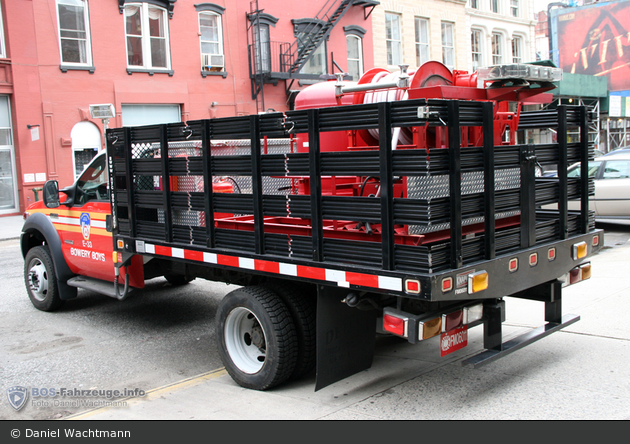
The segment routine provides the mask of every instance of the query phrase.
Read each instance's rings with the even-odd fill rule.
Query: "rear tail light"
[[[590,262],[580,266],[580,267],[582,274],[582,280],[585,280],[590,279],[591,275],[591,264]]]
[[[481,320],[483,316],[483,304],[480,303],[470,307],[465,307],[463,310],[463,325],[467,325],[477,321]]]
[[[518,270],[518,258],[511,258],[509,262],[509,270],[510,272],[514,272]]]
[[[442,314],[442,329],[441,327],[442,332],[446,332],[456,328],[462,327],[463,323],[463,310],[458,310],[448,314]]]
[[[591,263],[587,262],[570,270],[570,272],[558,279],[562,282],[562,286],[564,287],[586,280],[590,278],[592,273]]]
[[[554,261],[556,258],[556,249],[555,247],[548,249],[548,260],[550,261]]]
[[[401,316],[396,316],[392,314],[384,314],[383,319],[383,329],[386,331],[399,336],[406,337],[408,336],[408,318]]]
[[[441,333],[441,329],[442,319],[440,318],[436,318],[423,322],[419,322],[419,335],[418,339],[421,340],[427,339],[436,336]]]
[[[532,267],[536,266],[538,263],[538,254],[536,253],[531,253],[529,257],[529,265]]]

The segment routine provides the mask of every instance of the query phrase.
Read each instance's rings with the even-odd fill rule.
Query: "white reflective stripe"
[[[80,221],[78,218],[58,217],[57,218],[53,218],[51,219],[53,222],[66,224],[71,225],[75,225],[80,226]]]
[[[384,289],[395,291],[402,291],[402,279],[398,278],[389,277],[383,276],[378,276],[379,288]]]
[[[335,270],[325,269],[326,276],[326,280],[329,281],[336,282],[338,286],[347,287],[351,285],[347,282],[346,277],[346,272],[339,270]]]
[[[255,268],[255,262],[253,259],[247,258],[239,257],[239,267],[241,268],[245,268],[254,270]]]
[[[145,251],[150,254],[155,254],[155,246],[152,244],[145,244]]]
[[[172,257],[181,258],[185,258],[184,251],[183,249],[177,248],[171,248],[171,255]]]
[[[281,263],[279,263],[279,270],[280,274],[295,276],[297,276],[297,266],[293,264]]]
[[[64,217],[50,218],[50,216],[47,216],[50,220],[56,223],[60,223],[69,225],[73,225],[80,226],[80,218]],[[90,225],[95,228],[106,228],[106,223],[105,221],[90,219]]]
[[[217,255],[214,253],[210,253],[204,252],[203,254],[203,258],[204,262],[216,264],[217,262]]]

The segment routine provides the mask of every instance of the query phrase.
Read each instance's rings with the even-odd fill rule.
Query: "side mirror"
[[[44,203],[47,208],[56,208],[60,206],[59,198],[59,194],[58,183],[56,180],[50,180],[45,183],[43,190],[43,199]]]

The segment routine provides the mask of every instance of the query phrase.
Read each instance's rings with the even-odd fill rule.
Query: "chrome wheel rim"
[[[257,317],[249,309],[242,307],[237,307],[229,313],[227,317],[224,330],[225,336],[225,345],[232,361],[242,372],[249,374],[254,374],[261,370],[265,362],[267,345],[264,331]]]
[[[48,289],[49,285],[48,280],[48,272],[44,264],[38,259],[33,259],[30,264],[28,275],[28,279],[29,287],[34,298],[39,301],[44,301],[48,293]]]

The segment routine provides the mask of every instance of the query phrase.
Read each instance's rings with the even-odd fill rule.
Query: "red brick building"
[[[103,144],[104,121],[91,117],[89,105],[114,104],[115,115],[108,123],[109,127],[179,121],[249,114],[272,109],[279,111],[289,109],[296,92],[311,82],[322,81],[320,75],[343,71],[358,75],[373,65],[371,11],[379,2],[355,0],[316,0],[308,2],[291,2],[275,0],[215,0],[209,3],[198,0],[1,0],[0,59],[0,216],[19,213],[36,199],[37,190],[46,180],[57,179],[61,187],[69,185]]]

